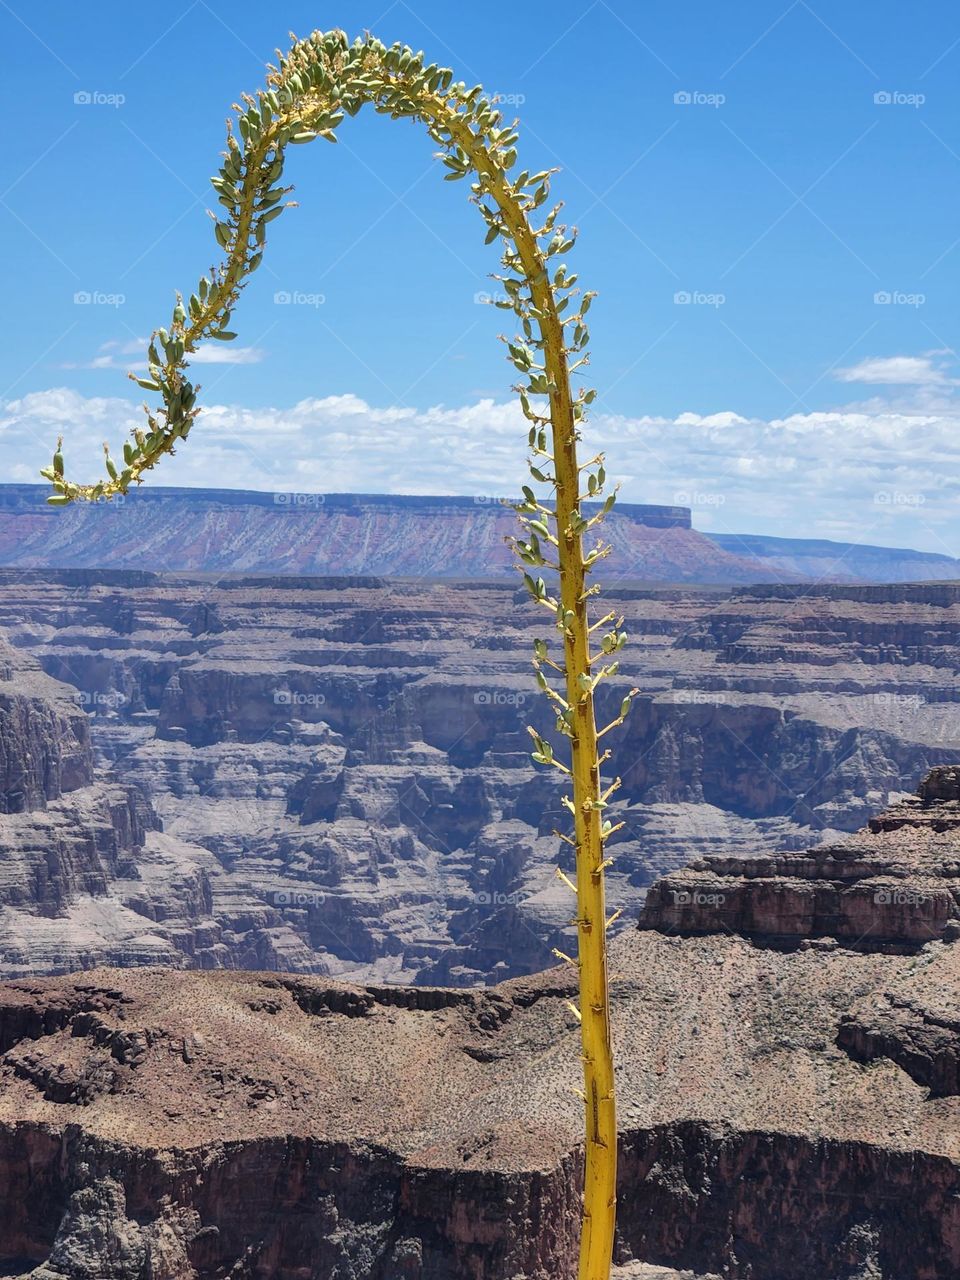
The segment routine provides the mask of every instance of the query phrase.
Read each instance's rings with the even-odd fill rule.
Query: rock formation
[[[834,939],[856,949],[912,951],[935,939],[960,937],[960,767],[943,766],[933,770],[921,783],[916,796],[904,798],[871,820],[864,831],[839,843],[827,843],[810,850],[750,858],[712,855],[660,880],[647,894],[640,925],[663,932],[702,933],[731,932],[794,946],[799,940]]]
[[[579,1167],[578,1033],[566,1003],[575,985],[567,967],[477,990],[360,986],[280,973],[178,972],[152,968],[5,982],[0,988],[0,1250],[5,1274],[40,1280],[215,1280],[400,1280],[567,1280],[574,1275]],[[952,1280],[960,1270],[960,1105],[956,875],[960,852],[960,789],[956,770],[937,770],[911,802],[895,804],[850,841],[774,859],[775,873],[763,878],[749,858],[673,875],[649,894],[641,924],[614,940],[612,970],[622,1143],[617,1260],[623,1277],[665,1277],[674,1269],[733,1280]],[[732,903],[725,922],[674,912],[670,895],[708,884]],[[864,931],[855,938],[839,905],[852,889]],[[946,920],[926,909],[933,882],[951,899]],[[891,886],[903,911],[888,911],[873,886]]]
[[[284,961],[307,971],[323,969],[273,911],[224,938],[224,926],[214,917],[210,882],[218,863],[207,850],[162,833],[160,820],[142,792],[96,764],[85,705],[101,705],[98,694],[83,695],[44,674],[30,658],[0,641],[0,971],[6,974],[71,971],[107,962],[125,965],[161,964],[218,967],[225,963],[242,963],[280,965]]]
[[[704,535],[719,548],[739,557],[755,560],[759,566],[776,574],[781,582],[797,578],[817,582],[865,582],[880,583],[955,580],[960,576],[960,562],[950,555],[859,543],[845,543],[822,539],[792,538],[709,532]]]
[[[80,504],[58,511],[46,505],[46,485],[0,485],[0,562],[7,565],[193,571],[218,573],[380,575],[444,578],[479,577],[515,580],[511,554],[503,539],[516,531],[515,515],[499,497],[482,495],[451,497],[297,493],[165,488],[151,485],[110,503]],[[692,528],[689,507],[619,503],[605,528],[615,552],[605,563],[605,576],[671,583],[738,583],[814,581],[922,581],[960,578],[960,561],[945,555],[890,548],[735,534],[710,534]]]
[[[436,497],[144,488],[108,504],[80,504],[58,512],[47,506],[45,486],[0,485],[0,562],[9,565],[167,569],[222,573],[388,575],[515,578],[512,554],[504,539],[516,530],[516,514],[496,496]],[[739,582],[795,580],[798,575],[769,569],[757,561],[723,549],[692,529],[689,508],[622,503],[610,523],[621,555],[614,571],[635,573],[652,580]]]
[[[8,690],[52,676],[31,703],[52,760],[26,747],[30,811],[0,818],[0,864],[23,868],[23,849],[38,847],[38,829],[85,796],[76,760],[100,788],[134,787],[147,801],[121,853],[103,858],[84,884],[63,858],[55,874],[17,871],[18,892],[4,898],[5,974],[59,972],[96,963],[283,969],[364,980],[469,986],[542,970],[568,930],[569,906],[553,871],[564,852],[551,831],[563,820],[558,787],[531,765],[525,723],[548,724],[533,691],[528,658],[541,621],[508,583],[391,583],[376,579],[217,579],[91,570],[0,572],[0,623],[13,645]],[[610,880],[612,901],[632,908],[655,877],[700,857],[779,856],[850,833],[933,764],[960,761],[960,720],[953,672],[960,664],[960,589],[950,585],[828,588],[651,589],[611,582],[606,597],[628,617],[623,683],[601,710],[613,714],[625,687],[644,690],[615,746],[623,784],[614,811],[625,822]],[[67,798],[38,807],[36,797],[60,770]],[[89,807],[64,821],[94,847]]]

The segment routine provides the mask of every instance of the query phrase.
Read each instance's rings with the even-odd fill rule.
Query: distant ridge
[[[706,533],[706,537],[721,549],[750,559],[783,576],[784,581],[798,577],[805,580],[839,582],[872,582],[947,581],[960,578],[960,560],[943,554],[865,544],[839,542],[822,539],[798,539],[746,534],[722,534]]]
[[[515,513],[498,496],[345,494],[143,486],[119,502],[48,507],[46,485],[0,484],[0,566],[19,569],[90,569],[353,578],[413,577],[503,579],[514,575],[513,558],[506,539],[517,530]],[[609,585],[628,582],[723,585],[934,581],[960,579],[960,560],[909,550],[757,535],[709,534],[693,529],[690,508],[672,505],[618,503],[603,531],[615,550],[603,566],[602,582]]]
[[[267,491],[154,486],[146,484],[126,497],[125,501],[151,504],[181,501],[228,508],[241,507],[317,510],[324,508],[331,511],[356,513],[365,510],[407,510],[420,513],[454,511],[497,510],[503,508],[504,498],[484,495],[409,495],[330,493],[285,490]],[[618,512],[645,526],[658,528],[692,528],[691,508],[677,506],[619,503]],[[9,484],[0,486],[0,510],[35,511],[56,516],[58,512],[45,501],[51,489],[45,485]]]
[[[506,539],[517,531],[516,513],[497,496],[444,496],[329,494],[289,491],[245,491],[144,486],[128,495],[122,503],[78,504],[60,510],[46,505],[46,485],[0,485],[0,564],[13,568],[92,568],[232,574],[363,577],[515,578],[512,554]],[[722,550],[692,528],[689,507],[624,503],[611,515],[606,531],[617,552],[605,564],[605,581],[739,584],[780,579],[749,561]]]

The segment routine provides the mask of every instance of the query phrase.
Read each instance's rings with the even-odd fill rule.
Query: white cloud
[[[933,356],[939,353],[933,352],[919,356],[868,357],[853,366],[836,370],[834,377],[839,381],[850,383],[864,383],[882,385],[904,385],[919,386],[944,385],[952,381],[941,367],[934,363]]]
[[[960,407],[942,394],[934,406],[920,387],[914,404],[879,402],[765,420],[727,412],[666,417],[595,414],[585,431],[585,451],[605,448],[609,475],[623,482],[622,501],[691,505],[695,526],[717,532],[748,532],[908,546],[960,556]],[[459,406],[439,405],[418,409],[371,405],[357,395],[305,399],[286,407],[258,408],[213,403],[202,412],[189,440],[148,479],[153,484],[296,491],[511,495],[524,479],[526,425],[517,403],[487,398]],[[33,482],[50,457],[58,434],[64,434],[68,472],[80,481],[99,475],[102,439],[109,438],[116,452],[125,433],[142,422],[142,413],[132,401],[83,395],[59,387],[0,404],[0,480]]]
[[[120,355],[143,355],[146,351],[149,340],[145,338],[137,338],[130,340],[126,340],[122,342],[118,340],[111,340],[104,343],[98,349],[102,352],[113,351]]]
[[[214,344],[198,348],[189,358],[191,364],[212,364],[245,365],[260,363],[263,359],[265,354],[262,349],[254,347],[235,347],[229,344],[214,343]]]
[[[93,370],[108,369],[139,370],[145,368],[148,362],[146,354],[149,340],[145,338],[126,341],[111,340],[100,345],[99,354],[87,360],[62,362],[59,367],[65,370]],[[247,365],[260,363],[266,354],[263,349],[255,347],[237,347],[230,344],[215,341],[194,351],[190,358],[191,363],[204,364]]]

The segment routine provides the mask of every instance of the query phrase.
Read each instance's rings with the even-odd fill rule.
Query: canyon
[[[554,948],[569,949],[570,904],[555,869],[568,866],[559,778],[532,765],[526,724],[550,728],[528,664],[541,621],[512,583],[351,579],[223,578],[126,570],[0,570],[4,783],[0,824],[0,975],[57,974],[101,964],[273,970],[366,981],[466,987],[527,975],[551,965]],[[631,642],[600,707],[601,718],[614,718],[624,691],[641,688],[627,723],[611,737],[622,782],[610,816],[626,825],[611,844],[610,897],[625,929],[652,881],[702,856],[780,855],[852,832],[932,766],[960,761],[960,725],[954,675],[960,663],[960,588],[946,584],[758,586],[729,589],[612,586],[603,597],[625,616]]]
[[[561,881],[562,788],[530,762],[526,723],[545,724],[528,663],[542,623],[512,582],[248,577],[122,570],[5,568],[0,584],[0,1275],[38,1280],[573,1280],[582,1130],[574,972],[551,952],[568,949],[571,900]],[[621,1139],[616,1280],[946,1280],[960,1270],[960,967],[960,734],[954,674],[960,665],[960,586],[947,583],[656,587],[611,583],[603,599],[625,616],[631,642],[600,711],[612,719],[626,688],[642,689],[618,740],[611,901],[623,910],[610,945]]]

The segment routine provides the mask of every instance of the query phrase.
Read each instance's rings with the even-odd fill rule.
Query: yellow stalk
[[[560,956],[579,968],[580,1008],[569,1004],[581,1025],[586,1142],[579,1280],[609,1280],[616,1206],[617,1135],[606,950],[605,896],[603,806],[620,781],[602,790],[593,691],[609,670],[592,671],[589,634],[614,619],[611,613],[590,626],[587,604],[600,588],[587,584],[588,573],[611,549],[599,543],[585,554],[582,536],[602,520],[614,498],[587,520],[581,513],[581,501],[596,499],[606,483],[602,454],[583,464],[578,459],[579,424],[594,393],[572,396],[570,375],[586,358],[569,365],[568,354],[585,350],[590,294],[580,296],[579,311],[563,314],[576,292],[561,259],[575,240],[551,210],[538,230],[529,219],[545,203],[550,174],[512,176],[516,135],[493,104],[405,46],[387,47],[370,35],[351,44],[342,32],[317,33],[297,43],[268,76],[265,90],[236,109],[240,143],[231,131],[220,175],[212,180],[222,207],[214,230],[225,257],[185,304],[179,294],[171,323],[153,333],[148,353],[148,376],[134,380],[161,397],[162,406],[147,412],[147,429],[126,443],[120,467],[106,454],[107,478],[85,486],[67,479],[60,449],[44,473],[55,489],[49,500],[56,505],[123,494],[187,436],[197,414],[196,389],[186,378],[190,354],[207,339],[231,340],[230,315],[249,276],[260,264],[268,227],[282,210],[281,172],[286,146],[322,137],[332,141],[342,117],[370,101],[380,113],[418,118],[444,149],[449,179],[475,175],[474,198],[485,214],[491,239],[502,238],[512,308],[521,319],[525,336],[510,346],[512,361],[529,380],[519,389],[525,415],[532,424],[530,450],[541,467],[553,466],[552,477],[531,466],[534,481],[553,485],[553,506],[541,503],[529,489],[520,510],[529,543],[514,542],[523,563],[557,569],[559,598],[528,576],[534,599],[556,615],[563,659],[537,658],[562,677],[566,696],[545,688],[570,749],[569,769],[546,744],[534,757],[568,775],[572,796],[562,797],[573,818],[573,837],[561,836],[575,850],[576,876],[558,875],[577,895],[577,957]],[[548,397],[548,415],[531,406],[529,395]],[[541,542],[556,549],[556,566],[537,550]],[[623,722],[628,701],[604,732]]]

